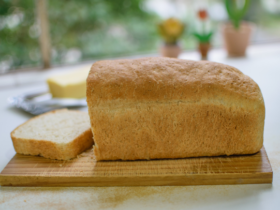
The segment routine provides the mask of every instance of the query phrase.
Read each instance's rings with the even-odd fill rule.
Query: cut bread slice
[[[79,154],[93,145],[93,137],[90,124],[88,113],[79,111],[73,111],[65,109],[53,111],[34,117],[21,125],[11,132],[11,136],[14,147],[17,153],[28,155],[39,155],[47,158],[61,160],[67,160],[75,157]]]

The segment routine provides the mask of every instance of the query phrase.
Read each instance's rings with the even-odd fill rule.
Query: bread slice
[[[93,136],[91,130],[89,118],[88,114],[86,112],[76,111],[72,111],[65,109],[57,110],[46,113],[33,118],[21,125],[11,132],[11,136],[14,147],[17,153],[28,155],[39,155],[46,158],[62,160],[66,160],[77,157],[78,153],[79,154],[93,145]]]

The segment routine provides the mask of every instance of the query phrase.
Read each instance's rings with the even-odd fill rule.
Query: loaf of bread
[[[113,60],[101,61],[94,63],[87,79],[87,95],[88,109],[95,142],[95,152],[97,160],[125,160],[148,159],[176,158],[246,154],[258,153],[263,144],[263,136],[265,112],[264,101],[259,87],[252,79],[233,67],[218,63],[206,61],[195,61],[166,58],[144,58],[132,60]]]
[[[28,155],[39,155],[46,158],[62,160],[66,160],[77,157],[83,151],[92,147],[93,143],[92,133],[90,127],[89,117],[86,112],[76,111],[72,111],[65,109],[53,111],[40,115],[29,120],[12,131],[11,136],[14,147],[17,153]]]

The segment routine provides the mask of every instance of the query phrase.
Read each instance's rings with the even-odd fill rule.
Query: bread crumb
[[[87,112],[83,112],[76,110],[59,109],[61,110],[52,111],[36,117],[29,120],[23,124],[19,126],[14,130],[12,138],[17,138],[20,143],[15,148],[20,150],[19,145],[24,145],[22,151],[26,154],[30,154],[35,147],[37,152],[41,156],[46,157],[52,159],[64,160],[72,157],[72,151],[83,149],[85,147],[91,147],[93,142],[92,141],[92,132],[89,132],[91,127],[89,117]],[[42,142],[43,146],[37,148],[38,142]],[[38,131],[47,126],[43,133]],[[45,150],[49,147],[46,145],[52,145],[49,149]],[[69,145],[69,152],[68,150],[66,145]],[[72,126],[74,121],[76,126]],[[30,141],[30,136],[33,138]],[[85,141],[84,145],[81,143]],[[72,128],[69,130],[70,126]],[[48,150],[52,150],[49,152]]]
[[[60,164],[60,167],[62,167],[62,164]]]
[[[26,200],[23,201],[26,202]]]

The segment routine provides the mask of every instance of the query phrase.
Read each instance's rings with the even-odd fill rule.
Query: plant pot
[[[207,60],[208,58],[208,53],[211,47],[210,43],[199,43],[199,51],[201,55],[201,60]]]
[[[230,23],[226,23],[223,27],[222,31],[224,40],[224,44],[227,51],[229,57],[242,57],[246,55],[246,50],[248,45],[249,45],[252,29],[253,28],[252,24],[251,24],[247,22],[242,22],[240,25],[239,29],[235,29],[233,25]]]
[[[177,58],[181,52],[181,47],[179,45],[175,44],[176,45],[164,45],[160,48],[160,52],[163,57],[168,57]]]

